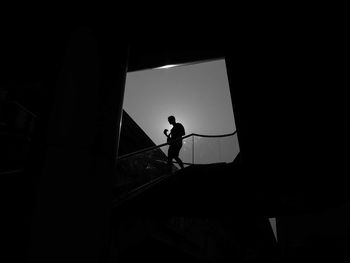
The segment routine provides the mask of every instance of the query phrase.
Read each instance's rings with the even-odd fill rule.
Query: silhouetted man
[[[174,158],[180,166],[181,168],[185,168],[182,161],[179,157],[179,153],[182,146],[182,138],[185,134],[185,130],[182,124],[181,123],[177,123],[174,116],[169,116],[168,119],[169,123],[174,126],[173,127],[170,132],[170,134],[168,134],[168,130],[166,129],[165,128],[164,133],[167,137],[167,141],[169,142],[168,157],[168,165],[170,170],[171,170],[172,160]]]

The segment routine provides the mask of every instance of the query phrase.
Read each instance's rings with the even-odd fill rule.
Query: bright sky
[[[164,128],[170,130],[172,126],[167,121],[168,116],[173,115],[176,117],[176,121],[181,123],[185,126],[186,135],[192,133],[213,135],[231,133],[236,130],[235,126],[232,106],[226,69],[225,59],[218,60],[187,65],[166,69],[155,69],[132,72],[127,73],[126,86],[124,100],[124,109],[157,145],[167,142],[163,132]]]

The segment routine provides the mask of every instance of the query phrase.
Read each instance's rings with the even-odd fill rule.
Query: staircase
[[[186,167],[180,170],[175,162],[173,173],[167,173],[165,159],[152,159],[152,151],[157,150],[159,154],[162,147],[168,146],[165,144],[117,158],[119,165],[123,163],[123,169],[116,170],[120,172],[127,167],[131,168],[130,178],[136,178],[143,175],[144,181],[129,188],[115,188],[120,190],[115,196],[112,218],[114,257],[118,262],[134,262],[138,260],[162,260],[166,262],[181,262],[185,260],[191,262],[257,262],[263,258],[276,263],[276,241],[267,217],[262,217],[256,222],[252,214],[258,211],[255,198],[246,194],[244,190],[248,188],[249,181],[241,177],[239,153],[231,163],[221,162],[205,164],[199,162],[199,151],[190,152],[189,159],[185,159]],[[235,133],[224,136],[235,140]],[[188,138],[190,142],[196,141],[190,136],[199,136],[191,134]],[[190,144],[190,149],[198,150]],[[144,164],[137,167],[137,162]]]

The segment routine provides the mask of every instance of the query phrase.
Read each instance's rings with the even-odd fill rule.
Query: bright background
[[[231,133],[236,130],[228,81],[225,60],[220,58],[219,60],[190,64],[167,69],[154,69],[132,72],[127,73],[126,86],[124,100],[124,109],[157,145],[167,142],[163,132],[164,128],[170,130],[172,126],[167,121],[168,116],[173,115],[176,117],[176,121],[183,124],[185,128],[186,134],[194,133],[210,135],[217,135]],[[232,138],[214,139],[196,139],[196,154],[197,160],[201,155],[201,162],[204,163],[216,162],[224,159],[231,160],[239,151],[238,141],[236,136],[235,142]],[[186,150],[184,146],[181,154],[185,154]],[[184,144],[189,143],[187,139]]]

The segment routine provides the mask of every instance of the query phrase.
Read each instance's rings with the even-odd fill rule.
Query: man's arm
[[[168,130],[166,128],[163,132],[165,136],[169,139],[170,139],[170,134],[172,133],[168,134]]]

